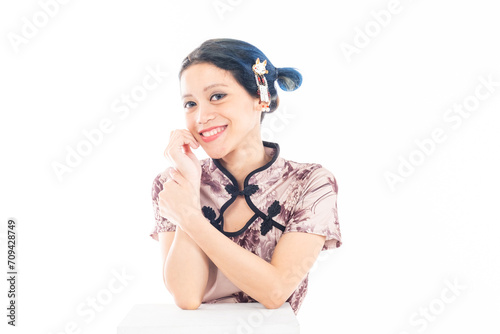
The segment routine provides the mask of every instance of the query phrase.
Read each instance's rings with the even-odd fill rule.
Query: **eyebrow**
[[[205,92],[210,89],[217,86],[223,86],[228,87],[228,85],[220,83],[214,83],[216,84],[212,84],[204,88],[203,91]],[[186,94],[182,96],[182,100],[183,99],[186,97],[192,97],[192,94]]]

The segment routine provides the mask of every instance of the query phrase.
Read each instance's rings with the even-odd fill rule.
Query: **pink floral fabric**
[[[251,172],[245,180],[244,189],[240,191],[234,177],[216,160],[208,158],[200,161],[202,168],[200,198],[203,213],[208,222],[234,242],[270,263],[275,247],[284,233],[293,232],[311,233],[326,236],[322,250],[338,248],[342,245],[337,209],[337,197],[338,189],[336,180],[333,174],[318,163],[298,163],[282,158],[279,154],[279,144],[263,141],[265,151],[273,158],[269,163]],[[206,290],[202,303],[249,302],[257,302],[227,279],[215,266],[211,274],[216,279]],[[246,202],[255,214],[238,232],[224,232],[224,212],[238,196],[245,196]],[[158,240],[158,233],[176,230],[176,225],[159,215],[158,195],[169,176],[167,169],[154,178],[152,195],[155,223],[150,235],[153,239]],[[296,314],[307,292],[308,276],[307,275],[287,300]]]

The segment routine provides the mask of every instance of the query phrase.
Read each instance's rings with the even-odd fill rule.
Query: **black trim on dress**
[[[227,236],[237,236],[243,233],[252,223],[258,217],[262,217],[261,228],[261,234],[264,235],[274,226],[283,231],[285,230],[285,226],[278,223],[272,218],[281,212],[281,206],[279,205],[279,201],[275,201],[268,209],[268,214],[265,214],[254,205],[249,197],[259,190],[258,185],[249,185],[248,182],[253,175],[270,167],[277,159],[281,150],[277,143],[262,141],[264,146],[276,149],[275,153],[269,162],[249,173],[244,180],[243,190],[240,191],[237,181],[234,177],[221,163],[218,159],[211,159],[215,165],[222,173],[228,177],[232,184],[226,185],[225,189],[232,197],[221,207],[219,217],[215,220],[211,219],[210,222],[220,231]],[[245,196],[245,200],[254,213],[255,213],[239,231],[233,232],[227,232],[223,230],[224,222],[223,215],[225,211],[235,200],[240,195]]]

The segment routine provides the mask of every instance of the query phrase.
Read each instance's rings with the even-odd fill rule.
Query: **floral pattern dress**
[[[279,155],[280,149],[277,143],[263,141],[264,149],[272,158],[267,164],[249,173],[244,182],[244,190],[239,190],[237,182],[233,175],[223,167],[219,160],[208,158],[200,161],[202,168],[200,192],[200,200],[203,214],[209,223],[234,242],[270,263],[275,248],[280,238],[284,233],[293,232],[311,233],[326,236],[325,242],[321,250],[326,250],[340,247],[342,243],[337,211],[337,197],[338,189],[336,180],[333,174],[318,163],[299,163],[285,159]],[[212,264],[210,271],[210,278],[202,303],[258,302],[236,286]],[[230,232],[224,231],[224,211],[233,203],[237,196],[243,196],[254,214],[239,231]],[[150,235],[153,239],[158,240],[158,233],[176,231],[176,225],[159,215],[158,194],[163,188],[163,183],[170,177],[167,169],[157,175],[153,182],[152,195],[155,223]],[[308,273],[287,300],[296,315],[307,292]]]

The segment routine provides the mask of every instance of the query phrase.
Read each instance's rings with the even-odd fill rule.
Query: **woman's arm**
[[[201,303],[207,286],[209,275],[209,260],[207,256],[183,229],[179,225],[179,219],[185,218],[175,214],[169,217],[171,222],[177,225],[176,232],[159,233],[159,238],[163,262],[163,279],[165,285],[174,298],[177,305],[184,309],[196,309]],[[169,143],[164,153],[176,168],[168,168],[169,175],[175,170],[180,172],[190,181],[185,183],[189,196],[189,201],[174,205],[175,209],[169,208],[166,203],[180,196],[180,191],[168,192],[165,188],[169,188],[168,184],[173,182],[171,178],[167,178],[158,196],[160,215],[166,218],[168,211],[172,214],[178,209],[182,210],[185,205],[190,204],[200,209],[200,188],[201,166],[199,161],[191,150],[200,146],[186,129],[171,131]]]
[[[176,305],[183,309],[195,309],[199,307],[203,298],[207,285],[209,273],[209,260],[207,256],[193,240],[178,226],[175,232],[162,232],[158,234],[162,254],[163,274],[163,278],[165,286],[174,298]]]
[[[324,244],[325,236],[310,233],[290,232],[282,235],[277,244],[270,263],[238,245],[221,233],[201,214],[191,213],[189,223],[185,227],[186,232],[191,238],[225,276],[243,291],[262,304],[267,308],[279,308],[290,296],[307,274],[316,260]]]

